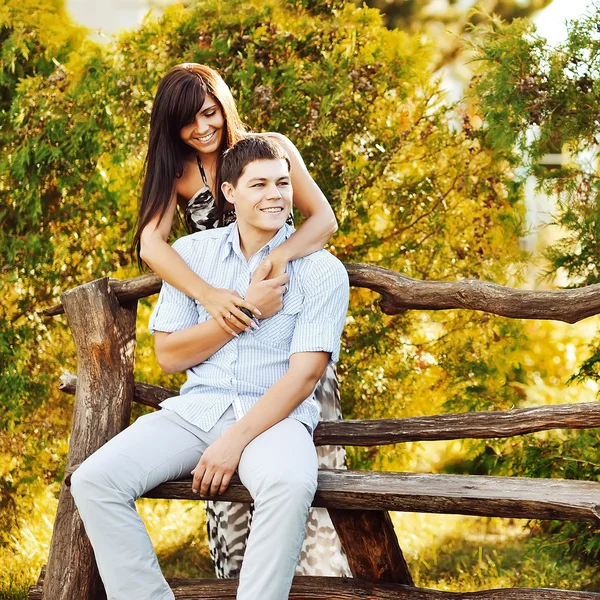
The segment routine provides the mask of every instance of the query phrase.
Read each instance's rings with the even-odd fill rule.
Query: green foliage
[[[18,0],[5,0],[0,7],[0,40],[2,48],[0,56],[0,115],[3,120],[11,104],[17,86],[20,81],[36,74],[50,76],[58,65],[82,44],[85,34],[84,30],[71,24],[64,10],[64,3],[60,0],[32,0],[25,2]]]
[[[597,257],[600,249],[600,173],[597,147],[600,135],[600,13],[596,4],[582,20],[570,22],[568,40],[554,49],[537,35],[531,22],[519,20],[506,24],[497,19],[487,26],[480,42],[473,47],[479,66],[479,74],[472,87],[472,96],[479,99],[485,123],[482,132],[488,145],[507,155],[513,164],[524,162],[523,175],[535,175],[541,189],[559,199],[554,223],[561,227],[563,237],[548,248],[545,254],[549,265],[546,275],[566,274],[573,287],[600,283]],[[597,459],[600,439],[592,430],[576,433],[535,436],[526,443],[482,453],[478,458],[483,469],[492,473],[599,480],[600,466]],[[561,551],[595,560],[600,556],[600,542],[591,527],[570,523],[546,527],[547,531],[554,534]],[[569,377],[569,382],[580,383],[588,382],[598,390],[600,345],[597,338],[579,371]],[[549,167],[540,163],[547,153],[562,153],[569,157],[565,165]]]
[[[487,30],[484,40],[476,48],[476,59],[482,63],[481,75],[473,86],[473,92],[481,101],[486,123],[486,138],[495,148],[511,154],[517,160],[526,155],[528,172],[536,176],[544,190],[558,196],[560,206],[555,220],[566,232],[565,236],[548,250],[547,256],[551,264],[551,272],[561,268],[577,286],[600,282],[597,258],[600,248],[600,223],[597,218],[599,210],[600,183],[597,147],[600,137],[600,15],[597,4],[584,19],[570,23],[568,41],[556,48],[549,47],[545,40],[537,35],[531,22],[518,20],[507,26],[497,20]],[[544,154],[562,151],[571,156],[571,160],[561,167],[548,168],[539,163]]]
[[[137,181],[144,151],[146,125],[156,84],[170,66],[187,59],[217,66],[236,93],[241,113],[254,130],[276,130],[287,134],[300,148],[315,177],[336,208],[342,227],[332,249],[343,259],[376,263],[416,276],[443,279],[469,276],[506,282],[506,264],[519,260],[519,194],[506,184],[511,168],[467,132],[455,132],[451,124],[456,112],[442,103],[440,93],[427,70],[430,50],[415,38],[382,28],[379,12],[347,5],[324,18],[325,4],[306,10],[297,4],[291,9],[278,2],[228,5],[206,0],[189,9],[173,5],[159,21],[148,20],[140,30],[125,34],[107,51],[90,45],[61,68],[62,78],[49,78],[39,74],[21,81],[10,112],[13,132],[3,163],[4,229],[19,234],[2,238],[8,260],[5,270],[17,305],[12,318],[31,312],[33,306],[54,301],[59,290],[124,267],[131,273],[125,251],[134,219]],[[356,292],[354,320],[348,330],[343,372],[347,415],[395,413],[405,405],[397,375],[409,373],[426,343],[429,362],[436,365],[435,380],[454,398],[500,396],[502,373],[488,376],[484,364],[502,363],[489,357],[487,340],[510,328],[478,315],[445,314],[431,319],[418,316],[389,319],[371,310],[372,295]],[[452,381],[457,355],[472,361],[478,384],[471,388]],[[8,417],[14,419],[24,409],[16,386]],[[424,339],[412,346],[403,343],[419,335]],[[444,338],[445,349],[435,349],[438,335]],[[36,332],[48,325],[25,323]],[[400,350],[385,354],[399,340]],[[454,395],[455,384],[466,391]]]
[[[123,278],[137,274],[128,254],[152,100],[160,79],[172,65],[185,61],[204,62],[219,69],[234,92],[242,117],[254,131],[274,130],[286,134],[298,146],[313,176],[331,201],[341,226],[330,249],[343,260],[376,264],[419,278],[446,280],[469,277],[509,284],[517,283],[525,255],[518,248],[524,214],[513,143],[498,144],[487,133],[495,124],[491,117],[485,130],[475,125],[483,120],[476,100],[465,106],[448,106],[432,73],[436,52],[417,36],[385,29],[379,12],[334,0],[199,1],[188,7],[172,5],[159,20],[148,19],[139,30],[125,33],[106,48],[82,41],[57,8],[53,14],[65,27],[61,44],[38,49],[56,67],[23,64],[24,77],[15,77],[5,115],[6,151],[0,159],[0,243],[3,253],[0,311],[0,368],[6,431],[0,434],[0,481],[9,501],[0,511],[3,547],[12,545],[10,534],[33,503],[35,484],[60,480],[69,426],[69,403],[50,387],[64,368],[74,371],[74,353],[64,318],[43,321],[34,310],[58,302],[60,292],[106,274]],[[507,408],[520,405],[525,396],[519,386],[523,326],[518,322],[465,311],[413,312],[391,317],[381,314],[374,293],[354,289],[340,367],[344,415],[353,418],[429,414],[445,410]],[[155,361],[147,328],[149,302],[142,302],[139,311],[136,379],[176,387],[179,380],[162,374]],[[386,454],[365,450],[351,453],[353,467],[407,461],[410,451],[400,446]],[[30,10],[33,30],[42,23],[40,14]],[[6,22],[16,22],[17,9],[13,7]]]

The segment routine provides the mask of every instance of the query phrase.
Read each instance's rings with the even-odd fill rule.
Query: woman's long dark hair
[[[158,215],[162,219],[168,206],[177,179],[183,175],[185,161],[195,151],[180,139],[180,130],[192,122],[204,103],[207,95],[213,96],[223,112],[224,128],[216,166],[217,205],[221,214],[224,206],[224,198],[221,191],[220,170],[222,153],[244,135],[244,129],[229,88],[218,73],[209,67],[195,63],[185,63],[173,67],[159,83],[151,114],[148,149],[143,168],[143,183],[136,228],[132,244],[139,266],[144,267],[140,256],[141,234],[148,223]]]

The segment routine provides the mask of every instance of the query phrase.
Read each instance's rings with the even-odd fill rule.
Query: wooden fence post
[[[134,365],[136,338],[135,334],[137,301],[131,301],[122,307],[111,289],[108,277],[78,287],[62,294],[62,301],[77,349],[78,367],[77,387],[67,465],[67,473],[128,425],[134,389]],[[44,599],[49,600],[98,600],[106,597],[97,569],[92,550],[68,488],[62,484],[44,583]]]

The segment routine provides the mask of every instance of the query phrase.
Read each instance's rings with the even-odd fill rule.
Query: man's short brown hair
[[[287,154],[277,142],[271,140],[265,136],[250,135],[241,139],[230,148],[226,150],[223,156],[221,166],[221,182],[227,182],[235,188],[246,166],[252,162],[259,160],[274,160],[281,159],[285,160],[288,166],[288,170],[292,170],[289,158]]]

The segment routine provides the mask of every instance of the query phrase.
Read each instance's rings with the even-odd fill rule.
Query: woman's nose
[[[207,125],[205,121],[202,117],[197,117],[196,120],[196,128],[197,132],[201,135],[207,133]]]

